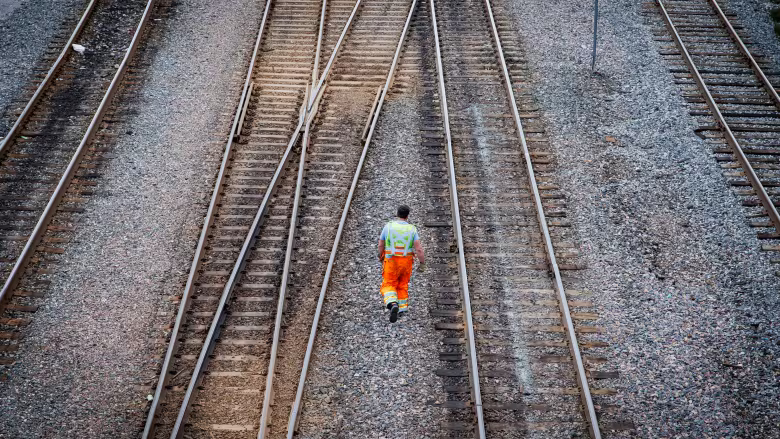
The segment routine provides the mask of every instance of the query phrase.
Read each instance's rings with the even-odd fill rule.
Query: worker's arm
[[[421,241],[419,239],[414,241],[414,245],[415,253],[418,259],[420,264],[424,264],[425,262],[425,256],[423,248],[421,244]]]
[[[378,254],[379,262],[382,263],[384,258],[385,248],[385,241],[382,239],[379,240],[378,250]]]

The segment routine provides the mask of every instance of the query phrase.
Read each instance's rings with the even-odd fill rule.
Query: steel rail
[[[344,38],[353,20],[360,2],[358,1],[335,47],[315,92],[307,85],[307,93],[302,106],[301,116],[298,124],[277,167],[252,224],[243,243],[239,256],[221,296],[219,304],[214,316],[199,356],[178,414],[177,419],[171,434],[171,439],[181,437],[192,403],[197,393],[212,352],[221,329],[221,325],[225,318],[225,310],[246,263],[248,253],[254,244],[270,203],[271,198],[277,189],[282,173],[299,138],[301,129],[305,124],[308,128],[316,114],[319,101],[322,97],[325,89],[324,81],[327,80]],[[170,344],[166,360],[169,369],[175,351]],[[181,307],[176,323],[180,326],[183,320],[184,311]],[[205,243],[206,231],[204,231],[199,246]],[[252,70],[250,70],[247,79],[248,84],[251,80]],[[227,160],[223,158],[223,168],[227,167]],[[193,264],[198,263],[202,257],[202,253]],[[221,185],[215,187],[215,194],[213,200]],[[189,276],[194,280],[195,271]],[[167,375],[165,368],[162,374]],[[259,39],[255,54],[255,58],[259,43]],[[186,294],[191,293],[191,287]],[[238,109],[242,108],[240,103]],[[214,219],[210,217],[209,222]],[[151,421],[148,417],[147,423]],[[264,22],[267,12],[264,16]]]
[[[27,121],[38,102],[60,68],[64,63],[69,52],[73,50],[72,46],[84,28],[98,0],[91,0],[81,17],[75,28],[60,54],[48,71],[47,75],[39,85],[12,127],[0,143],[0,159],[6,154],[9,147],[20,132],[22,127]]]
[[[279,291],[274,333],[266,379],[266,385],[264,391],[264,397],[257,437],[261,439],[265,438],[271,414],[270,404],[273,397],[273,381],[280,337],[281,337],[281,326],[285,308],[285,302],[295,243],[299,221],[298,217],[305,173],[307,152],[310,139],[310,133],[312,120],[310,117],[306,124],[301,147],[296,184],[290,223],[281,284]]]
[[[770,95],[776,107],[780,110],[780,96],[752,55],[728,19],[716,0],[708,0],[717,13],[732,38],[738,46],[740,50],[747,59],[752,69],[766,90]]]
[[[318,71],[320,59],[321,50],[324,27],[326,16],[327,4],[327,0],[323,0],[320,19],[319,29],[314,61],[313,65],[312,76],[312,84],[316,84],[318,77]]]
[[[453,230],[456,240],[458,255],[458,274],[461,287],[462,305],[465,322],[464,329],[468,351],[467,359],[468,363],[471,395],[477,420],[477,429],[478,439],[485,439],[486,432],[479,378],[478,359],[476,351],[474,325],[473,321],[463,239],[455,172],[453,151],[443,66],[434,0],[430,0],[431,19],[434,36],[440,105],[445,133],[450,196],[453,221]]]
[[[343,42],[360,7],[362,3],[362,0],[357,0],[350,15],[335,45],[330,58],[323,71],[323,74],[319,76],[319,81],[316,88],[316,92],[310,97],[310,105],[309,110],[311,113],[311,107],[316,99],[318,100],[324,91],[324,84],[328,77]],[[317,115],[315,111],[313,115]]]
[[[514,92],[490,0],[485,0],[493,37],[514,120],[525,160],[529,183],[531,187],[541,233],[544,241],[546,253],[551,271],[554,277],[561,314],[561,319],[565,329],[571,354],[574,360],[578,385],[586,419],[588,423],[591,439],[601,439],[601,434],[580,349],[561,276],[550,234],[543,205],[535,176],[535,172],[522,123],[517,106]]]
[[[270,202],[276,191],[284,169],[298,140],[300,130],[308,114],[310,107],[306,105],[310,89],[307,83],[305,98],[302,107],[298,125],[286,148],[271,180],[256,214],[249,232],[243,243],[230,277],[224,289],[204,343],[183,400],[171,435],[171,439],[180,438],[191,408],[191,403],[197,394],[211,355],[221,332],[222,325],[226,316],[224,312],[247,262],[248,253],[254,245],[260,228],[270,205]]]
[[[316,107],[308,119],[301,148],[301,155],[287,245],[281,283],[278,296],[277,311],[275,321],[270,356],[266,376],[266,382],[257,439],[265,439],[268,431],[268,426],[271,414],[271,405],[273,397],[273,384],[279,343],[281,336],[281,325],[285,307],[285,301],[291,266],[295,238],[298,226],[298,211],[300,202],[303,180],[305,173],[305,158],[309,140],[310,127],[316,114]],[[357,0],[345,25],[322,75],[313,102],[318,102],[322,95],[324,86],[338,53],[363,0]],[[317,68],[316,64],[313,68]]]
[[[309,99],[311,88],[307,84],[305,97],[299,122],[280,161],[242,246],[239,256],[221,296],[220,301],[194,370],[170,438],[175,439],[180,438],[191,407],[191,402],[195,397],[198,391],[211,354],[216,345],[222,324],[226,316],[224,312],[247,261],[247,255],[254,244],[270,203],[271,198],[277,189],[283,171],[298,140],[302,126],[305,122],[306,131],[308,130],[317,111],[317,105],[323,94],[325,88],[324,81],[329,75],[331,67],[340,47],[341,39],[332,55],[327,67],[322,76],[323,80],[313,98]],[[345,28],[344,34],[351,23],[351,19]]]
[[[234,153],[233,145],[239,125],[240,115],[249,99],[254,68],[260,48],[271,5],[272,0],[267,0],[243,89],[236,112],[214,188],[197,246],[172,332],[170,336],[170,341],[161,372],[141,439],[148,439],[154,436],[156,413],[165,394],[170,377],[170,369],[173,365],[173,360],[180,344],[179,335],[185,316],[191,305],[191,298],[195,285],[196,276],[200,271],[205,254],[207,237],[214,222],[216,212],[222,199],[222,192],[221,188],[225,182],[225,178],[229,163]]]
[[[656,0],[662,12],[665,21],[683,56],[684,61],[691,71],[694,79],[702,93],[711,111],[724,133],[726,140],[744,171],[745,175],[759,199],[776,231],[780,233],[780,216],[765,188],[755,172],[741,146],[731,130],[694,62],[664,5],[662,0]]]
[[[418,0],[413,0],[396,49],[387,77],[386,81],[377,101],[372,108],[372,112],[369,117],[370,127],[367,134],[364,138],[364,146],[344,206],[332,248],[322,284],[305,354],[295,398],[290,413],[288,422],[287,439],[292,439],[297,428],[298,418],[302,405],[302,399],[321,314],[330,279],[334,265],[340,241],[349,211],[367,155],[381,109],[392,83],[411,21],[417,6]]]
[[[67,191],[72,179],[76,173],[87,150],[87,146],[92,142],[102,122],[104,116],[111,104],[131,60],[135,53],[140,42],[140,36],[148,22],[156,0],[149,0],[125,55],[83,137],[60,180],[59,181],[34,229],[30,235],[21,254],[17,259],[15,264],[0,293],[0,312],[2,312],[13,294],[14,289],[18,286],[30,260],[34,254],[62,200]]]

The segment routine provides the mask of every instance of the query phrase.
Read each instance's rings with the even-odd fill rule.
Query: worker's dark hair
[[[400,207],[399,205],[397,212],[397,216],[404,219],[408,218],[408,216],[410,212],[410,208],[406,205],[401,205]]]

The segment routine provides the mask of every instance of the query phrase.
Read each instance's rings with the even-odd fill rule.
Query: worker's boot
[[[393,302],[392,303],[387,305],[390,307],[390,317],[389,319],[391,323],[395,323],[397,321],[399,312],[399,307],[397,303]]]

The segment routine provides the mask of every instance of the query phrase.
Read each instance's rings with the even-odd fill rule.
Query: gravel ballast
[[[166,15],[153,17],[151,32],[139,53],[139,69],[146,72],[140,88],[130,98],[132,111],[120,113],[113,128],[118,138],[94,194],[86,204],[74,237],[56,268],[45,303],[33,316],[8,379],[0,384],[0,437],[14,438],[95,437],[138,437],[143,426],[150,386],[159,372],[159,362],[151,358],[164,350],[162,325],[172,323],[175,306],[168,297],[181,293],[213,184],[214,177],[243,80],[265,2],[251,0],[233,3],[229,9],[217,2],[193,1],[162,8]]]
[[[571,217],[581,238],[589,269],[579,274],[593,294],[602,317],[597,323],[606,328],[611,344],[610,364],[623,376],[618,401],[636,425],[639,437],[779,437],[778,388],[778,281],[769,254],[762,253],[754,231],[749,226],[739,202],[726,183],[708,145],[694,135],[695,120],[690,116],[652,37],[653,26],[642,14],[642,4],[630,1],[602,2],[597,73],[590,73],[593,2],[582,0],[564,3],[517,1],[511,4],[536,79],[535,90],[548,124],[548,131],[558,156],[558,179],[568,197]]]
[[[15,99],[29,98],[25,93],[23,97],[23,87],[33,86],[33,69],[38,61],[42,60],[50,42],[56,37],[67,37],[68,33],[58,32],[62,26],[74,27],[87,4],[85,0],[14,0],[0,3],[0,137],[4,136],[16,118],[9,120],[4,117]]]
[[[743,39],[747,37],[752,38],[752,42],[757,43],[762,55],[768,56],[775,66],[780,65],[780,39],[774,30],[774,23],[770,15],[771,10],[780,6],[776,3],[772,1],[760,0],[719,0],[718,2],[724,10],[726,12],[734,13],[739,21],[744,27],[739,30],[740,35]]]

